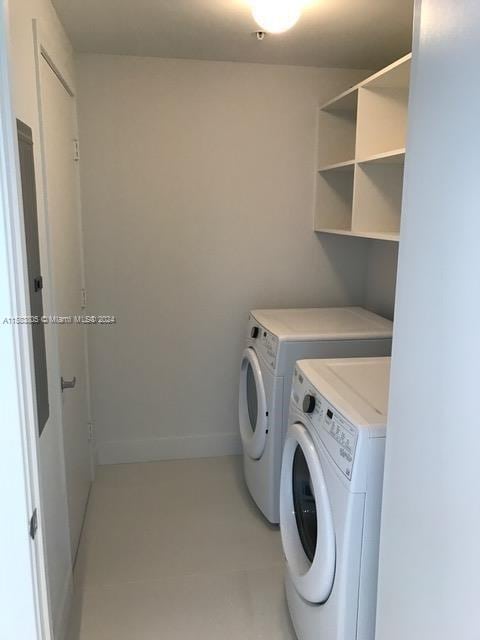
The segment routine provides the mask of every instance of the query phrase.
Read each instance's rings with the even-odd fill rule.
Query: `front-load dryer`
[[[246,347],[242,357],[239,390],[239,423],[244,455],[244,472],[247,486],[254,500],[267,519],[272,523],[279,523],[279,494],[282,448],[288,424],[288,411],[292,377],[295,361],[304,358],[334,358],[391,355],[392,322],[358,307],[343,308],[263,310],[251,311],[248,325]]]
[[[302,361],[296,364],[293,380],[288,431],[283,454],[281,484],[280,528],[286,563],[285,577],[287,600],[293,624],[299,640],[374,640],[378,562],[386,419],[389,387],[390,358],[361,358],[357,359]]]

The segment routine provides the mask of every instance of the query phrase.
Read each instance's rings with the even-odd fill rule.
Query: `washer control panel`
[[[291,401],[312,425],[326,447],[329,453],[340,470],[349,481],[352,477],[353,467],[358,438],[358,429],[348,421],[313,387],[307,378],[295,367],[293,379]]]
[[[277,363],[278,343],[278,337],[268,331],[258,323],[252,315],[250,315],[248,337],[254,340],[255,349],[264,359],[272,369],[275,369]]]
[[[348,479],[352,478],[351,477],[358,435],[358,431],[337,412],[331,408],[327,408],[322,425],[324,429],[331,437],[337,443],[337,447],[329,448],[329,450],[336,463]]]

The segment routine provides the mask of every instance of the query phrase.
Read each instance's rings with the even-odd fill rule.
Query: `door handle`
[[[72,389],[75,387],[76,383],[76,377],[74,376],[72,380],[65,380],[62,375],[61,380],[61,388],[62,392],[66,389]]]

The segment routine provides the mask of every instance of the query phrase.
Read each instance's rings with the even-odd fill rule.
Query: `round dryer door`
[[[239,420],[241,437],[245,453],[253,459],[259,459],[262,455],[265,447],[267,426],[267,409],[265,389],[258,357],[252,348],[247,348],[244,352],[241,365],[239,392]]]
[[[289,428],[283,454],[280,496],[280,525],[282,541],[289,573],[297,591],[306,600],[312,603],[324,603],[329,597],[334,583],[336,554],[333,518],[326,485],[320,461],[313,441],[306,427],[298,422]]]

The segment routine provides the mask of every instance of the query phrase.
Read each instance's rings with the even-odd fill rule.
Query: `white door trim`
[[[2,506],[2,520],[9,524],[0,528],[0,563],[2,567],[0,586],[0,638],[30,638],[34,640],[49,640],[51,636],[48,606],[48,597],[42,527],[39,527],[34,543],[28,536],[28,522],[35,507],[41,516],[41,501],[37,453],[37,427],[32,346],[29,326],[22,324],[3,324],[4,318],[27,315],[29,311],[25,242],[23,229],[18,152],[15,121],[12,108],[8,51],[8,18],[6,0],[2,0],[0,6],[0,279],[0,351],[2,365],[0,369],[0,404],[3,418],[0,431],[0,449],[3,453],[0,469],[0,502]]]

